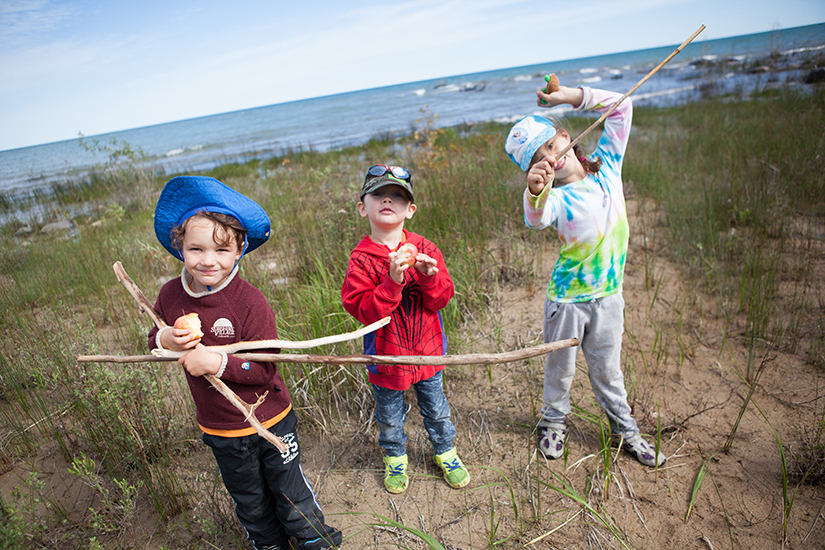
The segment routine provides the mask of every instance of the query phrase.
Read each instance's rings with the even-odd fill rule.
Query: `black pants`
[[[283,454],[275,447],[257,434],[235,438],[229,438],[204,434],[202,441],[211,448],[220,470],[224,484],[236,504],[236,514],[256,548],[273,545],[285,547],[289,536],[295,537],[299,543],[323,536],[328,528],[324,523],[324,517],[313,492],[301,469],[298,442],[295,430],[297,418],[291,410],[284,419],[269,430],[289,445],[289,450]]]

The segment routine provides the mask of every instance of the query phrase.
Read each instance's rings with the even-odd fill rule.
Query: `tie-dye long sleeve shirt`
[[[526,225],[539,230],[551,226],[557,229],[562,246],[547,289],[547,298],[553,301],[567,303],[588,301],[621,292],[628,242],[629,230],[621,177],[622,165],[631,128],[632,106],[630,99],[626,99],[604,122],[604,130],[596,149],[589,157],[602,159],[602,166],[598,174],[589,174],[581,181],[554,188],[548,186],[536,197],[525,188],[523,200]],[[605,112],[620,98],[621,94],[583,87],[584,100],[577,110],[593,110]]]

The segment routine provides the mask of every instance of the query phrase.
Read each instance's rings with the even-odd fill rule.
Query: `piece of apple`
[[[408,254],[408,258],[403,262],[410,267],[414,267],[418,253],[416,246],[411,243],[406,243],[397,250],[399,255]]]
[[[190,330],[191,334],[190,341],[202,338],[204,335],[201,329],[201,322],[197,313],[191,313],[182,316],[177,319],[174,324],[174,328],[185,329]]]

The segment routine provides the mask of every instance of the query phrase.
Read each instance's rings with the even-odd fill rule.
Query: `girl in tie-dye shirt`
[[[526,225],[536,229],[552,227],[558,231],[562,246],[547,289],[544,322],[544,341],[548,342],[578,337],[587,363],[592,387],[597,400],[605,411],[615,440],[644,465],[660,466],[666,458],[644,440],[631,414],[620,365],[624,302],[621,294],[629,231],[621,178],[622,165],[631,128],[632,105],[629,99],[622,102],[605,120],[603,133],[594,152],[586,157],[578,144],[556,160],[557,155],[572,141],[569,133],[544,116],[531,115],[521,119],[510,131],[505,146],[508,155],[528,176],[523,198]],[[544,383],[544,404],[538,424],[538,448],[546,458],[563,457],[567,429],[566,418],[570,413],[570,390],[575,372],[578,347],[553,351],[546,359]],[[571,88],[562,86],[550,95],[539,90],[537,104],[542,107],[570,104],[577,110],[607,111],[621,98],[620,94],[585,87]]]

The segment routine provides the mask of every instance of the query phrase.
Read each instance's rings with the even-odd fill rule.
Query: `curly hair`
[[[214,223],[213,234],[213,238],[216,243],[221,246],[228,246],[234,242],[238,250],[242,252],[247,231],[244,228],[238,219],[231,215],[203,210],[186,219],[183,223],[174,227],[171,231],[171,236],[172,246],[182,254],[183,243],[187,227],[190,222],[197,219],[203,219],[208,220]]]

